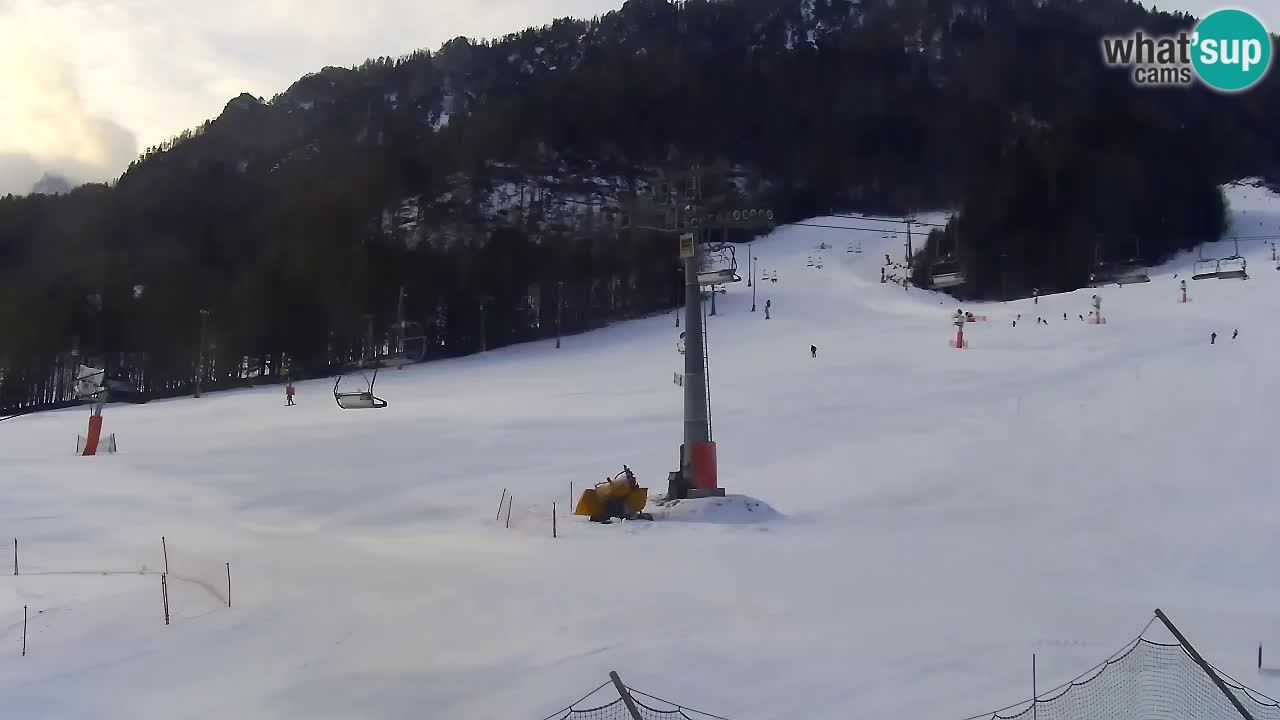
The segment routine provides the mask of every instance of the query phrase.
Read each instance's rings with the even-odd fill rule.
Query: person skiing
[[[765,315],[766,319],[770,319],[771,300],[767,300],[765,307]]]
[[[1211,336],[1211,345],[1215,344],[1216,342],[1217,333],[1212,331]]]
[[[1238,336],[1239,332],[1236,328],[1233,333],[1232,338],[1234,340],[1238,338]]]
[[[287,406],[292,406],[296,405],[294,400],[295,392],[295,388],[290,381],[286,386],[286,392]]]
[[[816,345],[811,345],[811,356],[812,358],[816,358],[817,350]]]

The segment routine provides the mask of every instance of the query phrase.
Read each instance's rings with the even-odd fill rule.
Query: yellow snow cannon
[[[615,476],[584,490],[576,506],[574,514],[591,518],[595,522],[608,523],[615,517],[652,520],[652,516],[643,512],[648,500],[648,489],[639,486],[632,471],[624,465],[623,470]]]

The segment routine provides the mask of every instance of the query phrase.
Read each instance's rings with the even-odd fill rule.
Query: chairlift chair
[[[400,346],[396,352],[379,362],[384,367],[399,367],[420,362],[426,357],[428,339],[420,323],[412,321],[394,324],[393,328],[397,333]]]
[[[1118,267],[1114,275],[1113,282],[1120,285],[1146,283],[1151,281],[1146,269],[1134,263],[1131,263],[1120,267]]]
[[[718,257],[712,260],[709,267],[701,270],[696,274],[700,286],[712,286],[721,285],[742,281],[737,271],[736,253],[730,244],[711,249]]]
[[[742,279],[733,270],[723,269],[711,270],[697,273],[698,282],[700,286],[713,286],[726,284],[740,281]]]
[[[372,376],[365,375],[362,368],[360,372],[366,384],[364,390],[350,391],[340,391],[339,387],[345,377],[349,377],[349,373],[345,373],[339,376],[335,382],[333,392],[336,404],[343,409],[378,409],[387,407],[388,403],[382,399],[377,397],[372,393],[377,374],[377,364],[373,366]]]
[[[1192,279],[1194,280],[1216,278],[1218,277],[1219,269],[1219,260],[1210,258],[1198,260],[1194,263]]]
[[[1226,258],[1219,260],[1218,269],[1216,275],[1218,279],[1248,279],[1247,268],[1247,261],[1242,257],[1237,255],[1232,257]]]
[[[936,262],[933,266],[930,280],[932,289],[944,289],[965,284],[966,280],[962,269],[958,261],[949,259]]]

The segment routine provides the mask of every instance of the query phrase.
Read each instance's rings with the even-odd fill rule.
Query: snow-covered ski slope
[[[7,716],[30,718],[541,718],[618,672],[630,685],[734,719],[903,717],[956,720],[1028,697],[1031,653],[1037,654],[1041,690],[1071,678],[1120,648],[1160,606],[1217,666],[1275,696],[1280,683],[1253,670],[1257,641],[1280,638],[1280,490],[1274,482],[1280,283],[1268,242],[1241,243],[1253,279],[1190,281],[1191,303],[1177,302],[1193,254],[1154,271],[1151,284],[1101,289],[1106,326],[1085,325],[1092,290],[968,309],[990,319],[967,326],[968,351],[951,350],[953,299],[877,281],[884,253],[901,256],[897,235],[787,226],[753,245],[760,267],[780,278],[760,285],[754,314],[746,281],[719,297],[710,325],[712,398],[722,484],[735,496],[726,507],[683,506],[651,523],[590,524],[565,514],[570,482],[579,490],[628,464],[656,494],[675,465],[683,410],[673,314],[553,341],[379,374],[384,410],[340,411],[325,380],[300,383],[297,408],[275,387],[107,409],[105,430],[118,435],[118,455],[82,459],[71,454],[88,414],[82,409],[45,413],[0,424],[0,540],[18,537],[21,575],[0,572],[0,692]],[[1280,232],[1280,199],[1248,186],[1230,189],[1235,235]],[[171,625],[163,625],[161,535],[169,551]],[[826,217],[818,224],[897,228],[877,221]],[[494,519],[504,488],[513,498],[510,526]],[[31,613],[26,657],[20,657],[22,605]],[[225,607],[226,562],[232,566],[232,607]],[[551,539],[551,502],[559,503],[558,539]]]

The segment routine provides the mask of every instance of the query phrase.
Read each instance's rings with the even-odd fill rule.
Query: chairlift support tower
[[[680,236],[680,255],[684,263],[686,290],[684,341],[684,415],[680,473],[687,496],[720,496],[725,494],[718,481],[715,444],[712,440],[706,369],[708,365],[701,291],[704,286],[740,281],[735,267],[706,272],[701,271],[702,245],[699,235],[715,230],[746,229],[768,229],[773,227],[774,215],[771,210],[733,210],[713,215],[691,204],[684,209],[690,213],[689,230]]]

